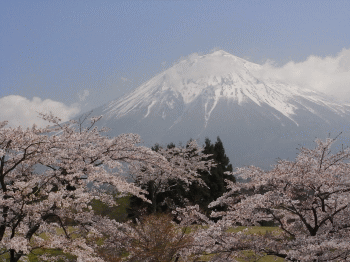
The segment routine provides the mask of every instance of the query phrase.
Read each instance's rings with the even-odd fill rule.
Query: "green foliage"
[[[127,213],[127,208],[129,207],[130,203],[130,196],[120,197],[115,196],[115,198],[117,205],[112,207],[108,206],[107,204],[103,203],[99,200],[94,199],[91,203],[91,205],[93,210],[96,215],[106,216],[119,222],[123,222],[127,221],[128,216]]]
[[[130,197],[130,204],[127,210],[128,214],[128,217],[132,219],[141,217],[148,214],[163,213],[170,212],[173,206],[183,207],[186,203],[184,198],[186,197],[187,193],[184,188],[182,181],[174,180],[170,180],[168,184],[169,184],[169,190],[155,194],[155,203],[159,203],[155,207],[151,204],[146,202],[139,198],[134,196]],[[153,186],[151,180],[146,187],[142,188],[146,190],[152,195]]]
[[[221,140],[218,136],[217,141],[213,145],[208,137],[205,140],[205,144],[203,152],[205,154],[211,154],[212,156],[207,159],[213,159],[217,165],[210,170],[210,172],[200,171],[201,177],[206,184],[207,184],[209,188],[205,188],[195,183],[191,186],[187,196],[191,203],[198,204],[203,211],[208,214],[210,213],[208,206],[209,203],[215,200],[226,192],[226,179],[235,182],[235,177],[223,173],[228,171],[232,172],[233,169],[229,159],[225,153],[225,149]]]
[[[130,199],[129,218],[139,217],[145,214],[169,212],[174,206],[179,207],[183,207],[187,205],[194,205],[198,204],[202,210],[204,212],[208,215],[212,211],[208,209],[208,204],[220,197],[226,190],[226,179],[235,182],[235,177],[223,173],[227,171],[231,172],[233,169],[229,159],[227,156],[221,139],[217,136],[217,140],[213,145],[208,137],[205,140],[205,144],[203,150],[203,154],[209,154],[213,155],[202,160],[214,160],[217,167],[213,167],[210,172],[204,171],[197,171],[201,175],[200,177],[206,184],[209,188],[204,187],[197,182],[193,182],[188,191],[186,191],[183,182],[178,180],[169,180],[169,190],[157,194],[155,203],[161,203],[155,207],[148,203],[147,203],[136,197],[131,197]],[[147,186],[143,188],[152,194],[153,187],[152,180]],[[162,147],[158,144],[155,144],[151,149],[157,152]],[[175,143],[169,143],[166,148],[171,148],[175,147]]]

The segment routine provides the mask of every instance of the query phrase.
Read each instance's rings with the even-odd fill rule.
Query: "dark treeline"
[[[215,200],[226,192],[226,179],[235,182],[235,177],[231,175],[226,175],[225,172],[233,170],[232,166],[228,157],[227,156],[221,139],[217,136],[217,141],[213,144],[208,137],[206,138],[202,153],[212,155],[202,160],[207,160],[211,159],[215,162],[216,166],[209,171],[198,171],[200,177],[208,187],[203,186],[197,182],[194,182],[190,185],[189,190],[185,190],[183,182],[175,179],[169,181],[168,190],[157,194],[156,199],[156,206],[145,202],[134,196],[130,198],[130,204],[128,210],[128,216],[131,218],[137,218],[143,215],[147,215],[157,213],[167,213],[174,209],[174,207],[182,207],[198,204],[203,213],[209,215],[211,211],[208,207],[208,204]],[[146,190],[152,195],[152,181],[142,188]],[[161,147],[158,143],[152,147],[152,150],[158,151]],[[175,147],[175,143],[171,143],[166,146],[168,149]]]

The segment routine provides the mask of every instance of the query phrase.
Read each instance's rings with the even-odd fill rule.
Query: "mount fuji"
[[[204,138],[208,137],[213,141],[219,135],[233,166],[254,165],[267,169],[279,158],[285,158],[293,160],[297,152],[296,148],[304,145],[310,146],[316,137],[324,138],[331,134],[331,138],[342,132],[338,144],[349,144],[350,105],[341,103],[323,94],[262,75],[262,66],[245,60],[221,50],[204,55],[193,54],[146,82],[130,93],[101,107],[93,110],[93,115],[104,115],[99,124],[110,128],[109,134],[114,136],[124,133],[136,133],[140,134],[146,145],[186,142],[190,139],[199,139],[199,144],[204,143]]]

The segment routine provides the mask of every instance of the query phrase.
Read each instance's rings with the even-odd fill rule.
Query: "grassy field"
[[[110,218],[119,220],[121,222],[127,221],[126,210],[130,200],[129,197],[124,197],[119,199],[118,198],[119,206],[110,208],[106,206],[100,202],[96,201],[92,203],[94,209],[98,214],[105,215],[109,216]],[[23,259],[20,261],[40,262],[40,255],[55,256],[55,257],[59,256],[64,258],[69,261],[76,261],[75,257],[69,254],[64,254],[62,250],[54,249],[45,250],[41,249],[36,249],[28,256],[28,260]],[[281,230],[277,227],[267,227],[255,226],[250,228],[242,227],[238,227],[228,230],[228,232],[238,232],[246,229],[245,234],[259,234],[263,235],[268,233],[271,234],[280,234]],[[242,252],[242,256],[237,260],[244,262],[251,262],[255,261],[262,262],[270,262],[274,261],[281,262],[285,260],[272,256],[256,257],[255,253],[250,251],[245,251],[247,252]],[[203,255],[200,259],[195,261],[209,261],[213,255]],[[9,261],[8,253],[0,256],[0,261]],[[58,229],[56,234],[63,234],[63,229]],[[72,227],[68,227],[70,234],[74,230]],[[44,234],[39,235],[44,239],[48,236]],[[188,228],[188,234],[194,229]],[[105,214],[106,210],[109,210],[108,214]],[[64,261],[62,258],[58,261]]]
[[[242,251],[240,257],[236,260],[243,262],[281,262],[285,261],[284,259],[277,257],[269,255],[263,256],[257,256],[254,252],[250,251]],[[247,234],[256,234],[263,235],[268,233],[273,234],[279,235],[282,231],[277,227],[269,227],[255,226],[247,228],[248,227],[239,226],[241,227],[236,227],[228,230],[227,232],[232,232],[236,233],[246,229],[248,229],[244,232]],[[203,255],[200,259],[199,261],[210,261],[210,259],[215,255]]]
[[[275,234],[279,235],[282,231],[277,227],[266,227],[258,226],[248,227],[239,226],[241,227],[236,227],[229,230],[227,231],[236,233],[242,231],[242,230],[247,229],[246,234],[256,234],[263,235],[268,233]]]
[[[73,255],[63,253],[61,250],[53,249],[45,250],[39,249],[35,249],[28,257],[29,262],[40,262],[40,255],[54,256],[58,256],[63,257],[69,261],[76,261],[76,259]],[[244,251],[238,260],[242,262],[255,262],[253,261],[260,262],[281,262],[285,261],[284,259],[272,256],[265,256],[257,257],[255,253],[251,251]],[[281,230],[276,227],[267,227],[255,226],[250,228],[242,227],[233,228],[227,231],[230,232],[238,232],[247,229],[245,233],[248,234],[259,234],[263,235],[268,233],[275,234],[280,234]],[[199,260],[197,259],[196,261],[209,261],[215,255],[203,255]],[[9,258],[7,254],[0,256],[0,260],[5,261],[9,261]],[[58,230],[57,234],[62,234],[64,230]],[[46,235],[45,237],[44,233],[41,237],[45,239]],[[60,262],[65,260],[61,259],[60,258]],[[68,230],[73,230],[72,228]],[[20,261],[25,261],[24,259]]]

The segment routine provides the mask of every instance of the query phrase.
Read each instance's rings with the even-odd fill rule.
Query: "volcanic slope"
[[[115,136],[122,133],[139,133],[147,146],[151,146],[155,143],[165,144],[171,142],[185,142],[190,139],[199,139],[199,143],[204,143],[204,138],[208,137],[213,141],[219,135],[223,143],[233,166],[256,165],[268,170],[278,157],[293,160],[297,152],[296,148],[305,145],[310,146],[316,137],[324,138],[331,134],[331,138],[343,131],[338,144],[349,144],[350,105],[340,103],[321,93],[305,89],[262,75],[262,66],[247,61],[221,50],[205,55],[193,54],[146,82],[130,93],[101,107],[94,110],[93,115],[104,115],[99,125],[111,128],[110,135]]]

